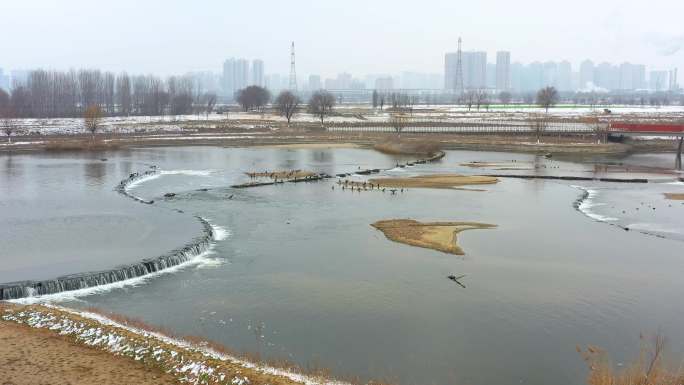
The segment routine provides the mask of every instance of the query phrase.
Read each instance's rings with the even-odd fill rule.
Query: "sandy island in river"
[[[666,199],[675,200],[684,200],[684,193],[664,193]]]
[[[493,184],[499,182],[498,178],[485,176],[473,176],[453,174],[438,174],[432,175],[417,176],[405,178],[382,178],[370,179],[369,182],[378,185],[382,187],[397,188],[451,188],[469,185],[474,185]]]
[[[464,255],[464,253],[457,243],[457,234],[465,230],[478,229],[486,229],[495,228],[496,225],[471,222],[426,222],[424,223],[408,219],[396,219],[392,220],[381,220],[370,225],[383,232],[386,237],[391,240],[397,242],[419,247],[428,248],[447,253],[458,255]]]

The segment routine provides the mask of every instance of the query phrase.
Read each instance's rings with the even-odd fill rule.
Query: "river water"
[[[643,155],[620,159],[602,159],[600,165],[585,160],[551,159],[524,154],[451,151],[438,163],[395,169],[395,163],[407,161],[363,149],[322,149],[175,147],[138,149],[94,154],[0,154],[0,282],[51,278],[57,275],[104,269],[158,255],[186,243],[202,231],[194,215],[207,219],[220,232],[211,253],[196,264],[131,285],[76,296],[58,295],[45,299],[78,308],[94,307],[142,319],[184,335],[196,335],[218,341],[238,351],[255,352],[266,358],[284,358],[302,365],[329,368],[334,375],[382,379],[404,384],[424,383],[489,384],[582,384],[587,371],[574,346],[593,344],[609,349],[616,363],[626,362],[638,355],[639,333],[660,331],[668,337],[673,355],[684,352],[683,318],[684,204],[664,199],[663,192],[684,192],[677,174],[666,169],[673,155]],[[511,179],[483,187],[483,191],[414,189],[395,194],[333,189],[335,180],[237,189],[228,186],[250,180],[243,172],[268,169],[304,169],[334,174],[381,167],[386,175],[405,176],[441,172],[564,175],[628,178],[643,177],[655,182],[646,184]],[[495,229],[466,231],[458,237],[466,256],[456,256],[391,242],[368,224],[391,218],[481,222],[499,225]],[[130,187],[129,193],[156,203],[147,206],[114,192],[114,186],[132,172],[149,170],[155,164],[161,172]],[[464,275],[465,289],[445,278],[449,274]],[[461,165],[473,161],[499,163],[478,169]]]

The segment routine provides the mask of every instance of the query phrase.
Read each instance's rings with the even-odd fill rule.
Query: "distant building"
[[[511,90],[518,91],[522,91],[522,76],[523,78],[524,65],[518,62],[514,62],[516,63],[512,63],[510,68],[511,70]]]
[[[191,77],[201,92],[206,92],[221,93],[220,78],[213,72],[207,71],[188,72],[187,76]]]
[[[669,71],[651,71],[649,74],[649,90],[658,92],[668,90],[670,89],[669,76]]]
[[[278,92],[289,88],[289,76],[278,74],[271,74],[266,76],[265,77],[265,87],[269,90],[274,94],[278,93]]]
[[[486,68],[486,88],[491,89],[495,89],[496,87],[496,64],[492,63],[487,63]]]
[[[226,98],[231,99],[234,97],[236,91],[235,80],[235,59],[232,58],[225,61],[223,65],[222,82],[222,86],[223,94]]]
[[[556,63],[550,61],[544,63],[542,68],[542,83],[540,88],[551,86],[557,88],[558,78],[558,68]]]
[[[10,89],[10,83],[9,76],[5,74],[2,68],[0,68],[0,89],[7,91],[11,90]]]
[[[634,90],[641,89],[645,88],[645,65],[636,65],[629,63],[625,62],[620,65],[619,70],[619,90]]]
[[[677,77],[677,68],[674,68],[674,69],[670,71],[669,82],[669,90],[676,91],[680,90],[679,89]]]
[[[264,64],[263,60],[256,59],[252,61],[251,80],[251,85],[256,85],[261,87],[265,87],[264,70]]]
[[[540,89],[546,84],[545,79],[545,72],[548,72],[549,68],[545,70],[544,64],[540,62],[533,62],[528,65],[526,71],[524,71],[524,91],[529,91],[536,92]]]
[[[616,90],[620,88],[620,69],[616,66],[614,66],[607,62],[603,62],[598,65],[595,69],[595,85],[606,90]]]
[[[442,83],[443,83],[441,75],[430,73],[413,72],[403,71],[399,77],[399,82],[394,81],[394,86],[403,89],[438,89],[442,88]]]
[[[642,64],[634,65],[633,72],[633,83],[634,89],[639,90],[643,90],[647,88],[646,77],[646,66]]]
[[[510,52],[504,51],[499,51],[496,55],[496,89],[502,91],[511,89],[511,81]]]
[[[482,89],[487,87],[487,53],[483,51],[466,51],[462,53],[462,58],[463,80],[465,89]]]
[[[311,91],[316,91],[321,89],[322,88],[321,79],[319,75],[310,75],[308,81],[308,89]]]
[[[250,65],[248,60],[244,59],[237,59],[235,62],[235,89],[238,90],[243,89],[250,85],[249,79],[250,79],[249,75]]]
[[[444,89],[449,90],[456,90],[457,78],[456,80],[457,64],[458,56],[456,52],[446,53],[444,61]]]
[[[579,89],[583,90],[591,87],[596,84],[594,77],[594,63],[590,60],[586,60],[581,63],[580,67],[579,76]]]
[[[353,78],[351,74],[347,73],[339,73],[335,79],[325,79],[325,89],[332,90],[362,89],[366,87],[363,81]]]
[[[483,51],[463,51],[461,57],[461,64],[463,80],[463,85],[464,89],[482,89],[487,88],[487,53]],[[458,68],[458,53],[455,52],[445,53],[444,66],[444,88],[448,90],[456,90],[457,79],[456,76]]]
[[[632,74],[633,69],[631,63],[626,62],[619,65],[619,82],[618,89],[623,90],[630,90],[634,88],[632,84],[633,77]]]
[[[556,82],[555,87],[560,91],[572,91],[573,87],[572,86],[573,81],[572,76],[573,76],[571,63],[568,61],[561,61],[557,66]]]
[[[390,76],[386,77],[380,77],[376,78],[375,83],[375,89],[381,91],[385,91],[392,90],[394,89],[394,85],[393,78]]]

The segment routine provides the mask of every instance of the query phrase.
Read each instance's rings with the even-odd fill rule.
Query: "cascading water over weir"
[[[191,241],[184,246],[157,257],[143,260],[139,262],[102,271],[73,274],[47,280],[33,281],[25,281],[0,284],[0,300],[10,300],[58,293],[95,287],[110,284],[144,276],[182,264],[200,255],[210,248],[214,239],[214,232],[212,226],[203,218],[197,217],[203,227],[202,234]],[[141,203],[150,204],[154,203],[134,196],[127,191],[127,187],[132,183],[156,174],[156,171],[149,171],[142,173],[134,173],[117,185],[116,191]]]

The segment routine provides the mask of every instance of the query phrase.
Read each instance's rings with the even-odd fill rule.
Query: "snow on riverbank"
[[[17,306],[6,307],[0,315],[3,320],[27,325],[32,328],[49,330],[54,333],[72,338],[78,343],[141,362],[148,366],[160,369],[176,377],[180,383],[203,384],[287,384],[302,383],[308,385],[345,385],[347,384],[325,378],[299,374],[292,370],[277,368],[248,361],[209,347],[205,344],[196,344],[131,325],[126,321],[120,322],[93,312],[79,311],[51,305],[25,307]]]

